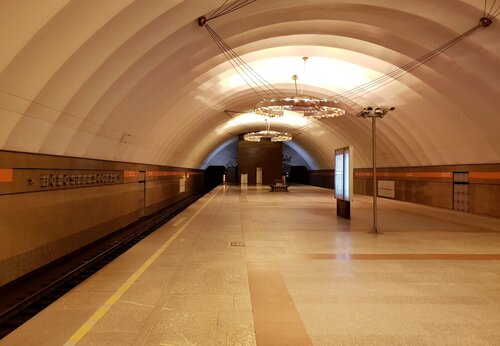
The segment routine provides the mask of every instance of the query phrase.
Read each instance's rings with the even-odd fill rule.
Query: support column
[[[377,181],[377,175],[376,146],[377,145],[376,138],[376,117],[382,118],[389,112],[395,110],[395,107],[378,107],[374,110],[373,107],[366,107],[355,116],[360,117],[367,118],[372,117],[372,149],[373,171],[373,229],[368,233],[375,234],[384,234],[378,231],[377,204],[377,194],[378,190]]]
[[[377,215],[377,176],[376,165],[377,167],[376,158],[376,122],[377,116],[373,113],[372,120],[372,149],[373,171],[373,228],[371,233],[378,234]]]

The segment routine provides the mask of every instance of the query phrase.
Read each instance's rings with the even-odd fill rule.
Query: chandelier
[[[255,109],[255,113],[261,115],[269,117],[276,117],[283,116],[285,110],[302,114],[304,117],[317,119],[337,117],[345,114],[346,111],[337,106],[338,101],[331,101],[323,99],[319,99],[309,96],[294,96],[296,97],[278,99],[264,100],[258,103]]]
[[[271,142],[284,142],[292,140],[292,135],[286,132],[282,132],[270,130],[270,121],[266,120],[266,130],[259,131],[255,132],[250,132],[244,135],[243,137],[245,141],[259,142],[263,139],[270,139]]]
[[[295,88],[295,96],[292,97],[265,99],[258,103],[255,108],[255,113],[261,115],[269,117],[279,117],[284,115],[284,110],[302,114],[304,117],[317,119],[337,117],[345,114],[345,110],[341,109],[338,105],[338,101],[334,100],[321,99],[311,96],[303,96],[303,82],[299,96],[297,85],[298,76],[293,74],[292,79],[294,80]],[[308,57],[303,57],[304,65],[304,75]]]
[[[293,137],[288,133],[270,130],[263,130],[261,131],[255,132],[251,132],[244,135],[244,140],[249,141],[256,142],[260,142],[262,138],[263,139],[269,139],[273,142],[281,142],[290,141]]]
[[[254,108],[254,113],[271,118],[280,117],[284,115],[284,111],[288,111],[298,113],[307,118],[311,118],[320,119],[337,117],[345,114],[345,110],[339,107],[337,100],[326,99],[322,99],[311,96],[307,96],[303,94],[304,84],[302,82],[300,95],[297,88],[297,75],[292,75],[295,85],[295,96],[291,97],[268,82],[265,78],[260,75],[237,54],[206,22],[212,18],[199,17],[198,25],[204,26],[225,57],[234,69],[241,77],[253,92],[259,96],[261,100]],[[267,134],[268,137],[259,137],[262,138],[275,138],[277,142],[279,137]],[[308,57],[303,57],[304,65],[304,75]],[[261,131],[255,133],[261,133]]]

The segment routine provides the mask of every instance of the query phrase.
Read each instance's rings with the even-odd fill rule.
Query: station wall
[[[314,186],[323,187],[327,188],[334,189],[334,170],[328,169],[330,170],[313,170],[309,172],[309,180],[310,180],[309,184]]]
[[[0,151],[0,286],[5,284],[103,237],[143,217],[190,196],[204,192],[204,176],[201,170],[161,166],[45,155]]]
[[[495,217],[500,217],[500,164],[480,164],[476,165],[457,165],[435,166],[377,168],[378,190],[378,196],[437,207],[475,213]],[[373,195],[373,175],[370,168],[354,169],[354,194]],[[310,171],[310,184],[321,187],[334,188],[333,170],[323,170],[319,171]]]

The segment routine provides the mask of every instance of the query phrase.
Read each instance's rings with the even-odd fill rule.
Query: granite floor
[[[357,195],[352,205],[352,221],[337,218],[332,190],[293,185],[288,192],[269,192],[267,188],[224,186],[215,189],[168,223],[2,340],[0,345],[339,345],[500,345],[500,220],[481,216],[383,199],[379,199],[379,230],[385,234],[371,235],[371,198]]]

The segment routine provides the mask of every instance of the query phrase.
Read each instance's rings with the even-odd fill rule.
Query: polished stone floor
[[[270,192],[265,188],[225,186],[215,189],[157,231],[1,341],[2,345],[312,345],[500,345],[500,220],[384,199],[379,199],[379,235],[368,234],[371,227],[371,198],[355,195],[351,221],[336,218],[333,191],[314,187],[292,186],[289,192]]]

